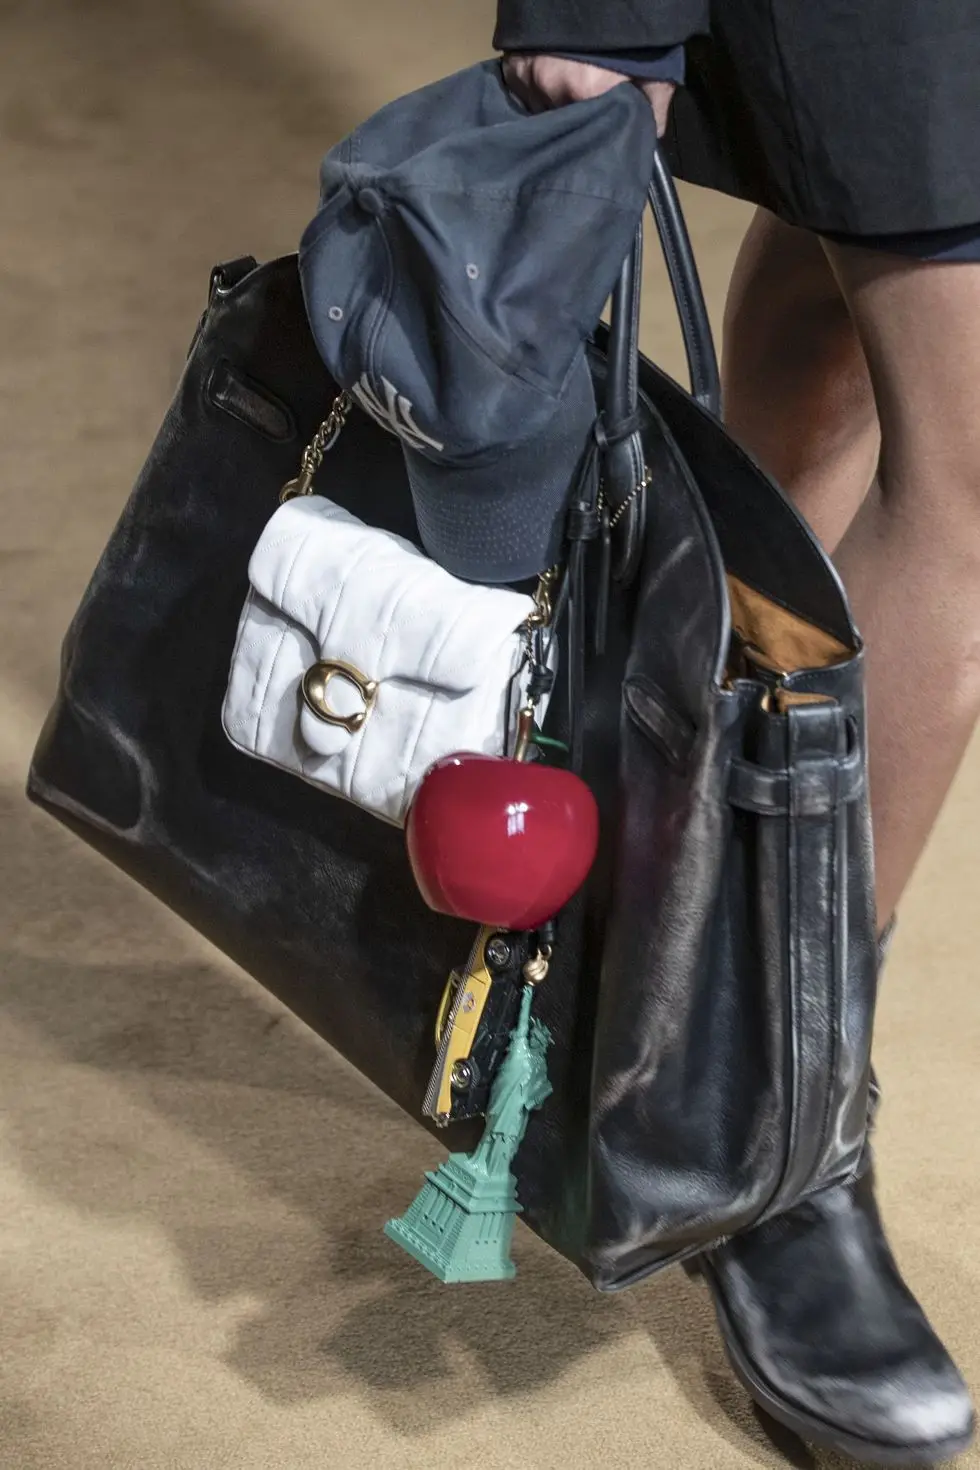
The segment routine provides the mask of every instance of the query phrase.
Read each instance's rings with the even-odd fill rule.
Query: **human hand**
[[[598,97],[615,87],[632,82],[630,77],[590,63],[550,56],[512,54],[505,57],[503,63],[504,78],[511,91],[534,113]],[[636,79],[632,83],[644,93],[653,111],[659,136],[664,132],[675,87],[673,83]]]

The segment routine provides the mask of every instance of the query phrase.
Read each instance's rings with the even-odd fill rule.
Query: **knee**
[[[925,527],[935,517],[932,539],[941,534],[948,539],[954,526],[959,525],[963,554],[975,557],[980,541],[980,399],[975,366],[980,356],[980,264],[937,264],[887,255],[855,247],[831,247],[831,256],[860,338],[875,396],[881,431],[880,483],[884,502]]]
[[[882,435],[877,488],[882,511],[913,530],[922,548],[943,549],[951,570],[956,564],[968,569],[980,590],[980,444],[970,436],[959,437],[952,433],[941,442],[913,430],[898,433],[886,428]]]

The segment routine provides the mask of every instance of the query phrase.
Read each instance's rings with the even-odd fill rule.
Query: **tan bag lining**
[[[847,658],[850,652],[849,648],[833,636],[779,605],[729,573],[727,577],[734,633],[744,655],[758,667],[780,676],[805,670],[829,667]],[[775,708],[783,710],[791,705],[826,702],[828,696],[819,693],[776,690]]]
[[[727,574],[733,626],[741,642],[751,647],[759,657],[756,661],[775,672],[788,675],[802,670],[829,667],[849,658],[850,649],[835,637],[775,603],[733,575]]]

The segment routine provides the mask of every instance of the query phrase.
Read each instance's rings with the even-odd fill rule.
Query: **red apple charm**
[[[406,833],[410,864],[424,900],[435,911],[490,926],[514,930],[533,930],[554,917],[585,881],[596,854],[599,830],[598,808],[589,787],[575,774],[549,765],[463,751],[443,758],[424,777],[408,815]]]

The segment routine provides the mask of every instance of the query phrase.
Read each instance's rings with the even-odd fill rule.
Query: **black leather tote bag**
[[[684,329],[694,391],[690,394],[637,354],[639,242],[617,289],[612,330],[599,334],[591,355],[600,400],[603,489],[612,545],[588,551],[593,605],[608,602],[601,654],[590,637],[578,699],[583,770],[603,812],[600,855],[587,886],[562,914],[552,966],[535,1007],[552,1032],[552,1097],[532,1119],[516,1167],[525,1221],[604,1290],[623,1286],[795,1203],[855,1168],[865,1136],[875,970],[861,648],[832,566],[779,490],[732,441],[717,419],[717,374],[704,308],[672,182],[660,161],[651,193]],[[470,952],[472,928],[429,912],[413,884],[400,831],[230,747],[219,716],[252,547],[336,392],[308,332],[294,256],[261,266],[249,258],[218,269],[172,406],[65,639],[60,687],[34,756],[28,794],[199,929],[417,1119],[433,1062],[433,1021],[448,972]],[[399,443],[357,411],[321,468],[318,487],[367,521],[417,540]],[[466,1122],[441,1134],[451,1148],[470,1148],[480,1127]],[[568,622],[581,645],[582,608]]]

